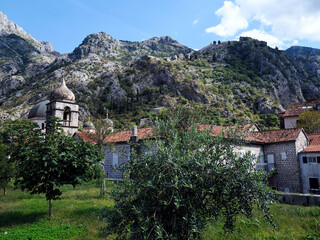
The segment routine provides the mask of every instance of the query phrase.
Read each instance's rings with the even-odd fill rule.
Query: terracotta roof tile
[[[305,112],[305,111],[309,109],[316,108],[320,105],[320,101],[312,101],[312,102],[294,103],[289,106],[289,108],[284,112],[286,113],[280,114],[284,117],[291,117],[298,116]]]
[[[201,131],[207,130],[211,129],[211,133],[209,133],[213,136],[216,136],[222,132],[223,131],[227,131],[229,128],[231,131],[235,130],[236,126],[226,126],[208,125],[197,125],[197,129]],[[242,127],[243,126],[238,126],[239,130],[242,131],[242,130],[247,132],[248,131],[253,131],[254,127],[256,127],[256,125],[251,123],[249,124],[247,124]]]
[[[288,129],[274,130],[262,132],[254,131],[256,132],[251,132],[248,130],[252,130],[255,125],[253,124],[246,124],[243,128],[239,127],[239,131],[245,131],[246,134],[242,140],[249,142],[263,144],[282,142],[295,141],[299,134],[302,129]],[[133,131],[122,131],[113,133],[106,137],[105,142],[112,143],[129,142]],[[228,129],[234,130],[235,126],[198,125],[197,128],[202,131],[211,129],[211,135],[216,136],[224,131]],[[149,128],[144,128],[138,129],[138,135],[139,139],[152,139],[152,134],[153,130],[150,126]],[[92,140],[93,138],[89,136],[94,134],[90,133],[85,133],[77,132],[77,134],[82,140],[93,142]],[[319,141],[320,143],[320,136]]]
[[[262,142],[266,144],[271,143],[283,142],[294,141],[297,139],[298,135],[302,129],[303,128],[297,128],[295,129],[287,129],[273,130],[267,131],[257,134],[258,136],[256,137],[262,141]]]
[[[310,141],[309,146],[304,149],[304,152],[320,152],[320,134],[308,134],[308,137]]]
[[[124,131],[113,133],[106,137],[105,141],[110,143],[125,142],[129,142],[132,135],[132,131],[131,130],[129,131]],[[144,128],[138,129],[138,138],[141,139],[150,139],[152,138],[152,134],[153,128],[149,127],[150,128]]]
[[[105,142],[108,143],[112,143],[129,142],[132,134],[132,131],[120,131],[122,132],[118,132],[112,133],[105,138]],[[139,139],[151,139],[152,137],[152,133],[153,129],[150,127],[148,128],[144,128],[138,129],[138,135]],[[82,140],[91,142],[95,144],[97,143],[93,141],[94,137],[95,134],[91,133],[78,132],[76,133]]]
[[[93,144],[95,144],[97,143],[93,140],[95,135],[94,133],[77,132],[76,132],[75,134],[79,136],[82,140],[90,142]]]

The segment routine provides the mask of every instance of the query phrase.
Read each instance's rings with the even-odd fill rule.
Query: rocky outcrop
[[[61,55],[53,51],[51,45],[34,39],[21,28],[8,20],[4,14],[0,15],[0,49],[0,110],[2,115],[13,113],[23,115],[34,104],[46,98],[49,94],[52,88],[58,85],[64,76],[69,88],[74,92],[75,96],[81,107],[81,114],[83,118],[87,115],[104,114],[107,108],[116,112],[130,111],[137,106],[144,111],[158,107],[170,107],[180,104],[205,106],[219,113],[223,118],[234,118],[238,116],[248,119],[253,114],[281,112],[293,102],[301,102],[313,95],[320,97],[319,92],[318,80],[320,75],[319,56],[301,55],[294,52],[294,58],[277,49],[269,48],[265,42],[249,38],[242,38],[238,41],[219,42],[219,44],[211,44],[198,51],[194,51],[167,36],[161,37],[156,37],[140,42],[131,42],[118,40],[103,32],[88,35],[83,41],[72,53]]]
[[[0,36],[4,36],[13,35],[17,36],[27,41],[35,48],[40,52],[46,53],[45,52],[53,53],[54,51],[52,45],[48,42],[41,41],[34,39],[31,35],[24,31],[21,27],[9,20],[8,19],[6,15],[4,13],[0,12]]]

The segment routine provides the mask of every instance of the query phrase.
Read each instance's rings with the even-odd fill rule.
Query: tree
[[[297,127],[302,128],[308,133],[320,133],[320,111],[312,110],[307,110],[299,116],[299,120],[297,123]]]
[[[48,133],[44,134],[38,129],[29,128],[26,132],[25,138],[19,138],[14,141],[14,147],[12,153],[11,159],[15,161],[16,176],[15,177],[15,186],[22,190],[26,190],[33,194],[39,194],[43,193],[49,202],[49,216],[52,217],[52,200],[57,200],[62,193],[59,188],[63,185],[70,184],[74,187],[84,181],[91,179],[94,175],[94,171],[97,165],[101,160],[101,154],[95,146],[87,142],[82,142],[78,143],[71,137],[64,135],[61,125],[57,121],[57,119],[53,118],[47,123]]]
[[[7,193],[7,186],[11,179],[12,179],[14,171],[14,166],[12,162],[10,162],[10,159],[7,153],[8,153],[7,146],[6,148],[5,144],[0,144],[0,185],[3,189],[4,195],[8,194]]]
[[[95,130],[95,134],[91,134],[90,137],[96,144],[97,148],[103,153],[104,152],[104,148],[107,144],[105,141],[106,137],[111,133],[111,123],[108,119],[108,113],[106,119],[102,119],[100,118],[95,120],[94,122]],[[100,197],[104,197],[106,193],[105,181],[104,166],[104,162],[102,158],[102,161],[100,165],[101,167],[101,176]]]
[[[25,138],[25,133],[26,129],[33,129],[36,125],[36,124],[27,120],[19,120],[21,119],[14,120],[8,119],[0,124],[0,185],[3,189],[4,195],[8,194],[7,193],[7,186],[8,184],[14,176],[14,162],[10,159],[12,151],[12,144],[13,139],[21,139]]]
[[[270,190],[267,185],[267,176],[264,172],[255,170],[255,163],[257,159],[252,155],[237,156],[233,151],[232,145],[241,144],[236,140],[241,136],[236,133],[227,133],[214,138],[206,131],[199,131],[194,123],[188,121],[188,115],[180,109],[172,114],[172,118],[168,121],[156,120],[156,130],[152,135],[157,139],[144,146],[156,150],[151,154],[139,154],[133,151],[130,161],[121,168],[127,175],[131,174],[131,178],[127,178],[115,188],[112,194],[115,201],[114,209],[107,211],[104,215],[108,224],[104,231],[107,235],[116,233],[120,239],[198,239],[207,222],[216,220],[220,217],[224,219],[226,229],[232,230],[237,216],[241,214],[251,218],[253,209],[255,205],[264,212],[267,219],[271,222],[271,217],[269,211],[269,205],[271,201]]]
[[[262,114],[258,117],[260,117],[260,121],[259,122],[264,130],[269,129],[267,130],[274,129],[278,129],[280,125],[280,121],[278,117],[274,114]]]

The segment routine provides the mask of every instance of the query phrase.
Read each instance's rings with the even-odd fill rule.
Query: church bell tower
[[[73,136],[74,133],[78,130],[79,124],[78,117],[79,119],[79,106],[75,100],[75,96],[71,90],[66,86],[64,79],[63,78],[62,84],[58,87],[53,90],[50,97],[50,101],[47,105],[47,109],[46,120],[48,121],[50,117],[59,117],[62,121],[62,128],[66,134]]]

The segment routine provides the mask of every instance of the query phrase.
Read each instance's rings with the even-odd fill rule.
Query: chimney
[[[133,125],[132,130],[131,142],[135,142],[134,143],[138,142],[138,130],[137,126],[134,126]]]

